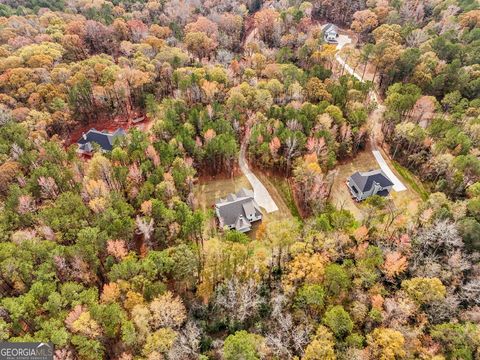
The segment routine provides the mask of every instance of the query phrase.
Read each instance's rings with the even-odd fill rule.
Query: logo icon
[[[20,343],[6,342],[0,342],[0,360],[53,360],[54,349],[52,343],[36,342],[24,342]]]

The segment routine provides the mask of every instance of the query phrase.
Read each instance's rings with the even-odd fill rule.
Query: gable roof
[[[372,188],[374,183],[378,184],[383,188],[390,187],[388,186],[393,186],[393,182],[384,174],[382,170],[378,169],[379,170],[374,170],[366,172],[356,172],[350,176],[350,180],[354,182],[359,191],[364,192],[368,191]]]
[[[244,226],[244,221],[248,223],[247,214],[252,214],[253,212],[257,218],[261,214],[260,210],[253,197],[253,191],[242,188],[237,194],[229,194],[226,199],[219,199],[215,204],[218,211],[218,214],[224,225],[234,225],[238,230],[237,224]]]
[[[92,143],[97,143],[102,149],[106,151],[110,151],[113,149],[113,145],[116,138],[126,135],[124,129],[120,128],[113,133],[103,132],[97,130],[93,128],[83,135],[77,142],[81,150],[88,152],[92,151],[93,147]]]
[[[249,201],[251,202],[246,202],[242,204],[242,207],[245,214],[246,215],[248,216],[250,214],[255,214],[255,207],[253,203],[253,201]]]
[[[331,23],[330,23],[326,25],[323,30],[325,34],[326,33],[333,32],[337,33],[338,31],[338,27],[335,25]]]
[[[239,231],[242,230],[248,230],[252,227],[251,226],[250,222],[241,215],[239,215],[236,222],[235,223],[235,229]]]

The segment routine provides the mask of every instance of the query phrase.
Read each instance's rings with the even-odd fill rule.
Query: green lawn
[[[430,193],[423,183],[417,179],[415,175],[413,174],[407,169],[401,165],[397,162],[392,160],[393,165],[395,169],[415,192],[417,192],[424,201],[428,199]]]

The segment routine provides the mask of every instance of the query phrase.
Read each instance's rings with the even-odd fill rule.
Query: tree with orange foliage
[[[267,43],[272,45],[275,41],[276,27],[278,25],[279,13],[271,8],[267,8],[259,11],[255,13],[254,20],[255,26],[258,30],[261,39]]]
[[[353,18],[351,25],[351,29],[355,31],[359,36],[359,38],[363,40],[367,34],[375,28],[378,24],[378,19],[376,14],[372,10],[367,9],[367,10],[358,11],[354,13]]]
[[[408,264],[407,258],[399,252],[395,251],[394,252],[390,252],[385,255],[385,261],[382,267],[382,270],[388,279],[392,280],[399,275],[406,271]]]
[[[478,9],[476,10],[472,10],[460,16],[460,20],[459,22],[462,26],[462,27],[470,29],[479,28],[480,26],[480,10]]]
[[[185,26],[185,33],[188,34],[188,33],[201,32],[205,34],[214,41],[218,38],[218,28],[217,24],[205,17],[201,16],[194,22],[190,23]]]

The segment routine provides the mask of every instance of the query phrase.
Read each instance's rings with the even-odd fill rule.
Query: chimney
[[[84,140],[87,140],[87,136],[86,133],[83,133],[82,136]]]

